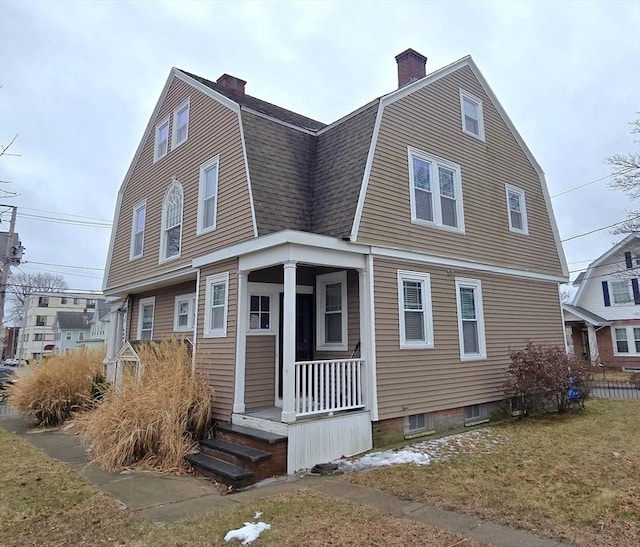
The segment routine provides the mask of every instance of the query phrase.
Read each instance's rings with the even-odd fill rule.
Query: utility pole
[[[11,217],[8,236],[5,253],[5,257],[0,257],[2,269],[0,279],[0,328],[4,328],[4,311],[9,272],[10,272],[10,266],[15,260],[16,250],[13,244],[13,240],[15,232],[15,225],[16,221],[17,207],[13,206],[6,206],[12,209]]]

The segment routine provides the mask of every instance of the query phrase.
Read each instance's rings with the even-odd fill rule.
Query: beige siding
[[[196,371],[206,377],[215,391],[214,418],[230,422],[233,403],[235,372],[236,332],[237,316],[237,259],[232,259],[200,270],[200,287],[198,307],[197,330]],[[206,290],[206,277],[211,275],[229,272],[227,330],[226,337],[216,338],[204,338],[204,325]]]
[[[503,276],[482,272],[450,270],[417,264],[376,259],[374,264],[377,379],[380,420],[411,414],[442,410],[501,399],[504,370],[509,365],[508,349],[520,349],[528,342],[563,345],[563,330],[557,284]],[[434,333],[434,349],[400,350],[397,269],[429,273],[431,278]],[[481,280],[486,334],[487,360],[461,362],[460,358],[456,303],[455,280],[456,276]]]
[[[381,124],[358,236],[359,241],[403,248],[435,255],[461,258],[561,276],[562,270],[538,174],[521,149],[469,68],[463,68],[385,108]],[[408,145],[461,166],[465,230],[464,234],[411,223]],[[482,142],[461,132],[460,87],[482,99],[486,142]],[[525,190],[529,236],[509,232],[505,188],[508,183]]]
[[[264,336],[247,336],[246,358],[245,402],[247,410],[274,405],[275,397],[275,370],[276,366],[275,359],[276,355],[275,336]]]
[[[194,293],[196,292],[196,285],[195,281],[189,282],[139,294],[133,297],[130,316],[130,322],[129,339],[133,340],[137,339],[137,335],[139,312],[139,303],[142,298],[155,297],[153,334],[153,340],[159,340],[173,336],[182,337],[193,338],[193,332],[174,332],[173,328],[174,322],[175,300],[176,296]]]
[[[253,226],[240,131],[237,114],[178,79],[174,78],[154,125],[154,130],[146,137],[140,157],[125,188],[116,227],[115,241],[106,288],[116,287],[181,267],[189,266],[193,258],[227,245],[253,237]],[[162,203],[173,176],[182,184],[184,192],[182,246],[180,258],[159,264]],[[217,155],[220,159],[217,228],[212,232],[196,237],[200,165]],[[156,163],[152,162],[156,125],[186,99],[190,97],[190,114],[188,140]],[[133,261],[129,260],[133,210],[142,200],[146,200],[146,220],[143,257]],[[170,136],[173,121],[170,117]]]

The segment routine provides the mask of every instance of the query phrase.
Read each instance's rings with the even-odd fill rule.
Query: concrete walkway
[[[315,491],[361,504],[376,507],[394,515],[422,522],[496,547],[562,547],[566,545],[531,533],[480,520],[474,517],[440,509],[432,506],[401,499],[378,491],[349,483],[340,476],[317,476],[285,477],[230,495],[222,495],[217,487],[210,481],[199,477],[166,475],[150,472],[107,472],[88,462],[78,436],[59,430],[43,430],[31,429],[21,417],[5,415],[0,417],[0,427],[20,436],[52,457],[64,463],[128,508],[138,511],[147,519],[157,524],[170,523],[184,518],[203,516],[217,509],[239,504],[248,504],[276,495],[303,489]]]

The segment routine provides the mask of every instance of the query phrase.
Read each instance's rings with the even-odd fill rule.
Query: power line
[[[49,266],[66,268],[77,269],[104,271],[104,268],[98,268],[79,266],[48,263],[32,261],[23,261],[22,264],[36,264]]]
[[[111,224],[110,220],[99,219],[97,218],[78,215],[71,214],[67,213],[57,212],[32,208],[24,207],[20,207],[21,210],[26,210],[39,212],[44,213],[53,214],[71,217],[88,220],[103,223],[107,223]]]
[[[596,232],[604,230],[627,222],[639,219],[640,215],[630,218],[599,228],[583,233],[575,235],[565,239],[561,240],[562,243],[588,235],[592,234]]]
[[[34,215],[26,213],[18,213],[18,216],[24,219],[57,223],[80,226],[96,227],[101,228],[111,228],[113,224],[109,223],[97,222],[82,221],[78,220],[66,219],[47,217],[39,215]]]
[[[601,181],[611,177],[624,174],[629,172],[634,169],[634,167],[629,168],[619,171],[600,178],[577,186],[566,190],[557,194],[550,196],[552,199],[585,187]]]

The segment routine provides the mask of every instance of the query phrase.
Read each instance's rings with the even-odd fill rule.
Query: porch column
[[[294,422],[296,418],[295,405],[295,366],[294,366],[296,355],[296,263],[292,261],[283,263],[284,275],[284,298],[282,314],[283,314],[283,378],[282,409],[281,418],[283,422],[288,423]]]
[[[599,353],[598,348],[596,331],[593,325],[588,324],[587,327],[588,342],[589,346],[590,358],[592,363],[599,361]]]
[[[366,268],[358,269],[359,279],[359,284],[361,355],[364,359],[363,382],[366,409],[370,412],[371,420],[375,422],[378,418],[377,389],[375,328],[374,313],[375,308],[374,299],[373,260],[370,254],[367,258]]]
[[[245,271],[238,271],[237,298],[237,321],[236,344],[235,369],[235,381],[233,411],[235,413],[243,413],[245,410],[245,380],[246,346],[247,320],[248,310],[247,306],[248,298],[248,277]]]

